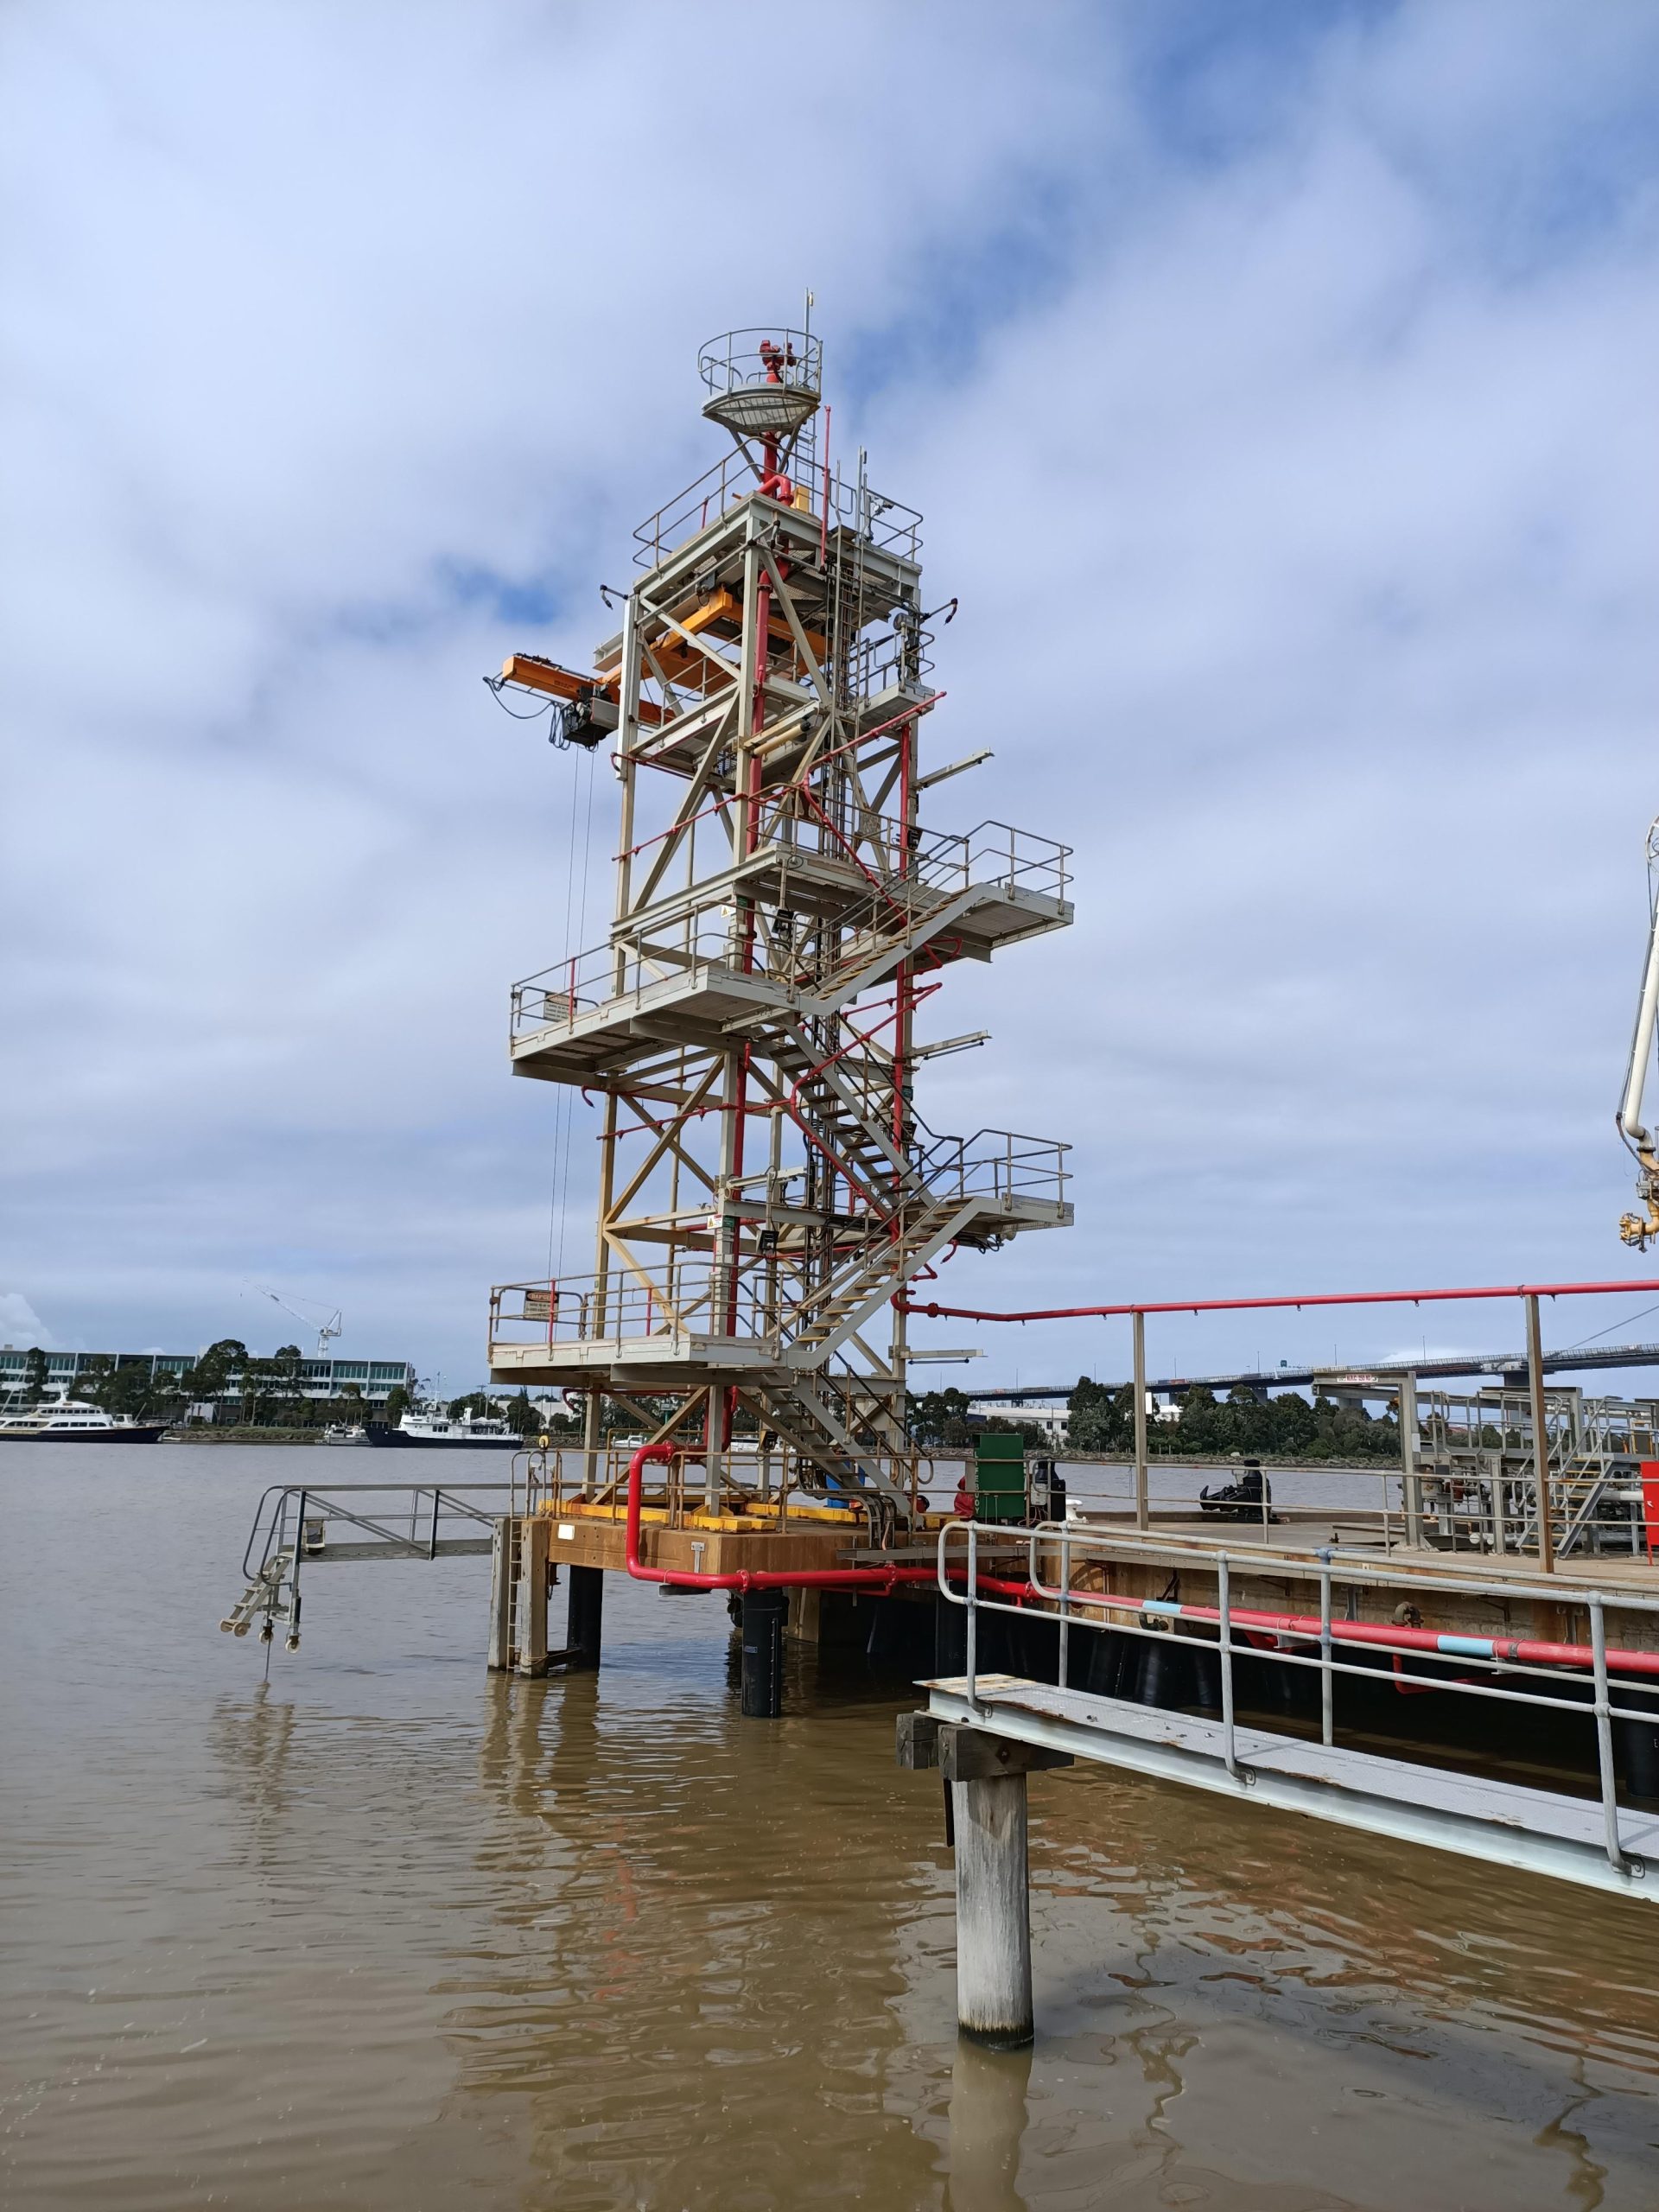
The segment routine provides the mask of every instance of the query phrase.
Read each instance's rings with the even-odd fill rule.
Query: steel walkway
[[[1224,1723],[1005,1675],[980,1673],[970,1700],[966,1677],[925,1682],[932,1717],[1076,1758],[1192,1786],[1234,1799],[1620,1894],[1659,1897],[1659,1815],[1624,1808],[1612,1816],[1618,1834],[1611,1838],[1602,1803],[1236,1726],[1231,1733],[1235,1770],[1230,1772]],[[1609,1842],[1616,1842],[1624,1870],[1613,1865]]]

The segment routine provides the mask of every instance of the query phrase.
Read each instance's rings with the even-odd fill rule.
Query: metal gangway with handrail
[[[1217,1541],[1122,1532],[1096,1535],[1058,1521],[1014,1532],[1005,1524],[950,1522],[938,1533],[937,1563],[940,1596],[966,1611],[963,1674],[925,1683],[934,1720],[1358,1829],[1624,1894],[1659,1897],[1659,1810],[1620,1804],[1613,1725],[1659,1729],[1659,1696],[1625,1686],[1633,1680],[1659,1684],[1659,1651],[1609,1646],[1607,1613],[1659,1618],[1659,1597],[1534,1577],[1552,1605],[1581,1608],[1589,1620],[1589,1646],[1541,1645],[1509,1636],[1459,1636],[1343,1615],[1365,1589],[1513,1604],[1518,1585],[1394,1560],[1370,1561],[1321,1548],[1295,1560],[1300,1577],[1318,1582],[1318,1616],[1292,1616],[1237,1602],[1239,1580],[1290,1563]],[[1594,1730],[1595,1798],[1519,1785],[1476,1764],[1454,1768],[1350,1748],[1338,1740],[1337,1686],[1346,1679],[1377,1684],[1381,1661],[1401,1693],[1440,1693],[1509,1708],[1569,1713]],[[1214,1668],[1214,1700],[1197,1713],[1072,1686],[1074,1637],[1108,1629],[1144,1643],[1175,1636]],[[1239,1661],[1317,1679],[1319,1713],[1318,1738],[1240,1720]],[[1052,1620],[1058,1631],[1057,1683],[985,1672],[979,1661],[985,1613]],[[1078,1586],[1077,1571],[1144,1562],[1215,1578],[1213,1605]],[[1412,1651],[1479,1670],[1451,1677],[1405,1663]]]
[[[299,1648],[301,1565],[489,1555],[499,1521],[533,1510],[544,1492],[556,1489],[556,1451],[514,1453],[511,1471],[505,1481],[454,1483],[397,1480],[269,1485],[259,1499],[241,1566],[248,1586],[219,1624],[226,1632],[245,1637],[262,1615],[261,1641],[272,1641],[278,1617],[286,1621],[288,1649]],[[353,1532],[342,1540],[333,1532],[340,1526]]]

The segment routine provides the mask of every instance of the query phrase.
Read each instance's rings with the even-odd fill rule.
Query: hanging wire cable
[[[540,706],[521,713],[508,706],[501,696],[505,678],[486,677],[481,678],[492,692],[499,707],[512,719],[522,721],[537,719],[550,712],[556,702],[550,697]]]
[[[1602,1331],[1581,1339],[1565,1348],[1568,1351],[1591,1344],[1612,1333],[1614,1330],[1627,1327],[1652,1313],[1659,1311],[1659,1305],[1651,1305],[1634,1313],[1623,1318]]]
[[[592,855],[592,825],[595,755],[590,751],[586,757],[585,773],[586,790],[581,853],[580,889],[576,906],[575,941],[579,946],[585,937]],[[566,1085],[566,1138],[559,1174],[556,1253],[551,1266],[560,1274],[563,1272],[566,1226],[568,1223],[570,1169],[574,1148],[575,1095]],[[570,899],[576,884],[575,844],[576,803],[584,770],[578,769],[578,782],[573,785],[572,849],[567,876],[567,942],[569,938]]]
[[[556,1094],[547,1249],[547,1273],[550,1283],[555,1279],[556,1234],[556,1265],[562,1268],[563,1243],[562,1215],[564,1192],[568,1190],[568,1163],[570,1137],[571,1105],[569,1086],[558,1085]],[[569,815],[566,827],[564,928],[563,940],[567,957],[572,957],[582,949],[571,939],[580,787],[580,770],[570,783]]]

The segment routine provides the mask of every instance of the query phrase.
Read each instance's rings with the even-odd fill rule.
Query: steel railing
[[[916,1206],[934,1210],[981,1200],[989,1210],[1031,1201],[1062,1205],[1070,1174],[1062,1163],[1071,1147],[1063,1142],[987,1130],[969,1138],[938,1137],[913,1156],[906,1185],[893,1192],[891,1217],[869,1211],[870,1234],[854,1242],[825,1281],[791,1283],[806,1263],[804,1252],[745,1250],[740,1256],[734,1287],[730,1264],[709,1254],[677,1258],[655,1275],[619,1271],[497,1285],[490,1293],[490,1346],[567,1344],[641,1338],[763,1339],[779,1353],[817,1320],[824,1306],[862,1275],[891,1275],[897,1289],[912,1265],[904,1225]],[[770,1266],[779,1281],[768,1284],[763,1272]],[[889,1222],[898,1242],[881,1233]]]
[[[1611,1721],[1659,1728],[1659,1694],[1646,1707],[1614,1703],[1611,1675],[1637,1658],[1659,1693],[1659,1654],[1608,1652],[1606,1613],[1659,1616],[1659,1597],[1572,1583],[1558,1574],[1531,1585],[1550,1605],[1581,1607],[1591,1628],[1586,1662],[1573,1669],[1510,1656],[1490,1648],[1529,1643],[1511,1637],[1440,1636],[1437,1656],[1481,1667],[1482,1681],[1407,1670],[1398,1629],[1338,1618],[1332,1588],[1414,1590],[1426,1598],[1473,1597],[1510,1609],[1518,1586],[1396,1562],[1374,1565],[1324,1550],[1294,1559],[1209,1545],[1203,1548],[1139,1535],[1093,1535],[1068,1522],[1046,1522],[1014,1532],[1005,1525],[955,1521],[941,1528],[936,1551],[939,1594],[966,1610],[965,1694],[969,1707],[981,1710],[978,1617],[986,1611],[1030,1620],[1031,1605],[1007,1595],[986,1595],[982,1576],[1007,1581],[1010,1548],[1025,1550],[1023,1580],[1058,1627],[1058,1686],[1067,1689],[1072,1630],[1109,1630],[1144,1643],[1169,1637],[1183,1622],[1198,1631],[1180,1640],[1217,1662],[1223,1759],[1230,1775],[1241,1776],[1236,1725],[1238,1659],[1318,1677],[1322,1743],[1335,1741],[1335,1685],[1340,1676],[1377,1685],[1378,1669],[1342,1659],[1338,1652],[1354,1649],[1391,1662],[1388,1677],[1402,1694],[1439,1693],[1594,1719],[1595,1767],[1609,1861],[1619,1872],[1632,1871],[1623,1850]],[[1119,1566],[1127,1561],[1213,1570],[1217,1586],[1213,1607],[1079,1587],[1072,1577],[1092,1554]],[[1318,1581],[1318,1619],[1236,1603],[1234,1574],[1260,1579],[1270,1564],[1276,1586],[1290,1579]],[[1570,1681],[1589,1687],[1589,1700],[1509,1686],[1517,1681],[1560,1688]],[[953,1571],[950,1548],[959,1538],[964,1552],[960,1572]],[[1257,1627],[1262,1619],[1295,1620],[1296,1626]],[[1052,1562],[1058,1579],[1046,1581],[1043,1569]]]
[[[949,899],[973,888],[1020,893],[1062,902],[1069,887],[1071,848],[995,820],[966,833],[925,832],[910,846],[903,823],[887,817],[857,817],[845,826],[791,806],[772,806],[762,819],[758,855],[799,853],[844,872],[855,900],[836,925],[853,932],[853,940],[804,969],[799,979],[810,986],[820,964],[829,976],[882,950]],[[631,918],[632,937],[590,946],[516,982],[511,990],[512,1033],[569,1026],[586,1013],[632,1001],[672,983],[690,969],[704,965],[741,973],[791,971],[797,966],[787,943],[756,955],[754,926],[718,912],[733,899],[729,882],[709,885],[707,906],[680,908],[654,925],[649,911]],[[655,839],[633,849],[636,855],[649,850]]]
[[[825,534],[842,531],[874,549],[913,563],[920,554],[920,512],[860,481],[844,480],[837,470],[826,481],[818,435],[819,418],[814,416],[798,435],[790,456],[790,475],[798,512],[817,516]],[[724,454],[634,529],[634,565],[648,571],[760,489],[755,469],[747,456],[735,448]]]

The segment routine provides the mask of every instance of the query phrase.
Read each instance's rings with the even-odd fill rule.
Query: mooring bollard
[[[927,1714],[912,1713],[899,1717],[898,1763],[913,1770],[938,1765],[950,1789],[956,1860],[957,1941],[957,2011],[959,2032],[990,2049],[1012,2050],[1030,2044],[1034,2034],[1030,1950],[1027,1777],[1031,1771],[1072,1765],[1072,1756],[1001,1737],[986,1729],[940,1723]]]

